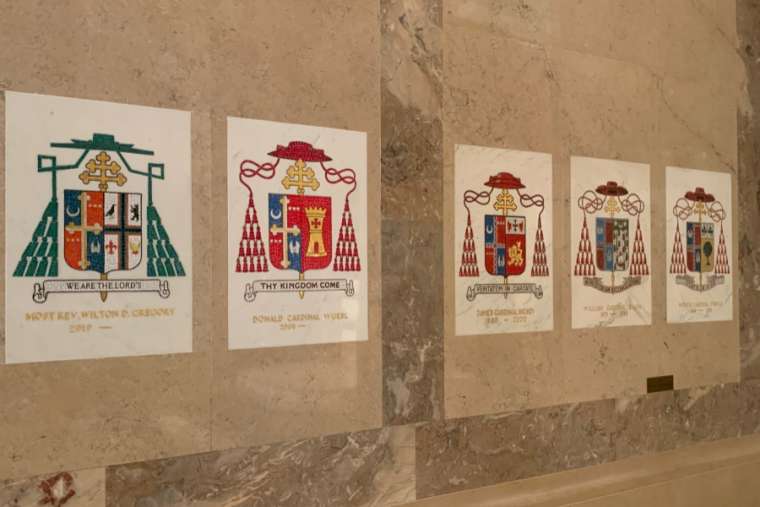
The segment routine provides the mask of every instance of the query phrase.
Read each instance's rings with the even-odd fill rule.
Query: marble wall
[[[754,0],[361,0],[256,0],[252,2],[107,1],[76,0],[64,3],[0,0],[0,90],[16,90],[192,110],[194,271],[194,353],[181,355],[0,366],[0,504],[32,505],[50,496],[49,505],[179,506],[189,505],[396,505],[423,498],[760,432],[760,332],[755,321],[760,264],[760,207],[758,201],[760,134],[754,112],[760,105],[760,8]],[[454,143],[543,151],[554,154],[554,229],[567,229],[570,154],[652,163],[654,214],[662,213],[665,164],[729,171],[735,180],[737,318],[731,323],[666,326],[664,285],[654,286],[654,326],[571,332],[567,305],[569,278],[556,274],[554,332],[456,338],[453,334],[451,277],[454,251],[452,197]],[[247,117],[358,130],[368,134],[370,330],[368,342],[230,351],[226,341],[226,116]],[[675,374],[676,391],[645,395],[646,376]],[[555,273],[568,272],[568,237],[555,237]],[[653,243],[653,277],[664,274],[664,245]]]
[[[744,67],[737,51],[735,22],[726,3],[677,1],[489,2],[474,0],[444,3],[444,172],[447,212],[461,199],[453,194],[453,145],[459,143],[552,153],[554,172],[554,264],[555,324],[553,332],[457,337],[455,333],[453,284],[459,252],[451,212],[444,221],[446,308],[444,388],[446,417],[460,417],[646,393],[646,377],[673,374],[676,388],[739,381],[739,321],[667,325],[665,311],[665,225],[665,165],[696,167],[737,174],[736,113]],[[569,194],[571,156],[586,156],[650,164],[652,224],[651,231],[652,326],[571,329],[571,253],[577,242],[567,232],[575,205]]]

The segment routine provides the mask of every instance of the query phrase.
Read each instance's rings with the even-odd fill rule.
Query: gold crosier
[[[286,190],[296,188],[297,194],[304,195],[306,188],[316,192],[320,185],[313,170],[303,160],[299,159],[287,169],[286,174],[281,183]],[[310,257],[322,257],[327,255],[323,242],[322,228],[326,212],[325,208],[306,208],[305,211],[310,232],[306,255]],[[283,241],[285,248],[289,248],[288,235],[301,236],[301,231],[297,226],[287,227],[287,218],[288,200],[287,195],[283,195],[280,200],[283,212],[283,227],[274,226],[271,230],[276,233],[281,232],[283,236]],[[283,251],[282,267],[286,268],[290,265],[287,249]],[[299,281],[303,281],[305,277],[302,270],[299,274]],[[304,291],[298,291],[299,297],[304,298]]]
[[[127,177],[121,171],[121,166],[115,161],[111,161],[111,158],[106,151],[102,151],[94,158],[89,160],[85,165],[85,170],[79,174],[79,178],[86,186],[92,182],[98,182],[98,187],[100,191],[104,192],[108,191],[109,183],[114,183],[118,186],[123,186],[127,181]],[[70,232],[78,230],[82,232],[82,251],[83,261],[80,261],[80,266],[85,270],[88,264],[86,260],[87,238],[87,232],[100,232],[104,224],[96,224],[90,229],[86,229],[84,225],[78,228],[69,224],[66,229]],[[83,224],[86,224],[86,204],[85,193],[80,193],[80,203],[83,214],[82,217]],[[105,302],[108,295],[108,291],[100,291],[100,299]],[[107,273],[100,273],[100,278],[103,282],[108,279]]]
[[[698,218],[698,228],[700,232],[700,243],[702,242],[701,238],[702,232],[702,217],[706,210],[705,204],[701,201],[697,201],[692,212],[697,214]],[[700,258],[699,281],[700,287],[702,284],[702,263]],[[703,254],[703,248],[702,244],[699,245],[700,251],[700,256],[704,255]]]
[[[605,206],[604,211],[608,212],[613,225],[613,235],[614,233],[614,218],[616,213],[623,211],[619,203],[619,199],[615,195],[610,195],[607,199]],[[615,272],[616,260],[613,256],[613,259],[611,273],[611,287],[615,287]],[[614,255],[614,249],[613,252]]]
[[[509,211],[516,211],[517,207],[514,198],[507,188],[502,188],[493,205],[493,206],[496,211],[500,211],[505,218],[505,223],[507,220]],[[523,252],[520,248],[519,243],[518,243],[509,248],[507,255],[509,259],[505,267],[504,278],[505,286],[508,281],[508,266],[512,265],[521,260]]]

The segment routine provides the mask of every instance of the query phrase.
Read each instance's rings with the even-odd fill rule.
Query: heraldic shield
[[[714,250],[714,225],[711,223],[705,223],[687,222],[687,266],[690,272],[705,273],[712,272],[714,268],[713,258]]]
[[[524,216],[485,215],[485,260],[486,268],[489,274],[498,276],[519,275],[525,271],[526,263],[525,259],[526,245],[526,221]]]
[[[269,249],[271,262],[274,267],[285,270],[292,270],[303,273],[309,270],[317,270],[329,267],[332,259],[332,219],[331,210],[332,206],[330,197],[287,194],[275,194],[269,193]]]
[[[527,267],[527,215],[509,214],[516,211],[523,213],[530,208],[537,208],[535,241],[533,243],[532,266],[529,272],[531,277],[544,277],[549,275],[541,218],[544,208],[544,197],[540,194],[529,194],[522,191],[525,187],[519,178],[508,172],[503,171],[492,175],[483,185],[490,190],[466,190],[463,195],[463,205],[467,212],[467,219],[458,276],[480,278],[477,258],[475,238],[482,237],[484,241],[484,257],[487,274],[502,278],[497,282],[491,281],[475,283],[467,287],[466,299],[471,302],[479,295],[500,295],[506,298],[511,294],[531,294],[538,299],[544,296],[541,284],[524,281],[513,281],[509,278],[524,275]],[[472,212],[488,204],[499,214],[484,214],[484,225],[483,236],[474,234]]]
[[[13,273],[15,277],[49,277],[34,285],[32,299],[39,304],[45,303],[50,294],[74,294],[99,293],[101,301],[105,302],[109,293],[147,292],[156,293],[163,299],[170,297],[169,282],[158,277],[185,277],[184,267],[164,225],[153,198],[154,182],[165,180],[165,165],[158,162],[148,162],[145,170],[131,164],[126,155],[152,156],[155,152],[117,141],[112,134],[94,133],[91,139],[73,139],[69,142],[51,142],[53,148],[77,150],[81,153],[74,163],[59,163],[57,156],[39,154],[37,161],[37,173],[50,173],[50,199],[26,248],[23,252]],[[67,266],[76,271],[100,273],[99,279],[59,279],[59,256],[61,249]],[[145,178],[147,199],[144,203],[142,192],[110,192],[109,188],[124,186],[133,175]],[[98,190],[64,188],[60,197],[57,179],[64,177],[72,183],[68,171],[80,171],[76,179],[84,185],[97,185]],[[135,270],[142,262],[144,248],[146,257],[145,278],[109,280],[108,273]],[[63,225],[63,246],[59,246],[59,224]]]
[[[132,270],[140,264],[142,256],[142,204],[141,195],[136,193],[106,192],[75,190],[66,189],[64,193],[64,257],[68,266],[75,270],[96,272],[106,274],[113,271]]]
[[[333,272],[361,272],[358,246],[348,199],[357,186],[356,173],[352,168],[336,169],[324,164],[333,160],[321,150],[304,141],[290,141],[287,146],[277,144],[277,149],[269,153],[276,161],[261,163],[246,159],[241,162],[239,178],[249,195],[235,268],[237,273],[267,273],[271,268],[298,272],[298,279],[261,278],[247,283],[243,297],[246,302],[254,302],[258,293],[297,292],[301,299],[308,292],[339,291],[350,297],[354,295],[353,278],[306,279],[305,274],[309,270],[317,271],[331,268]],[[292,164],[282,171],[281,185],[286,192],[294,188],[296,193],[268,192],[267,197],[267,212],[268,226],[260,226],[254,198],[254,186],[249,180],[257,177],[261,183],[275,177],[281,160],[292,160]],[[343,210],[340,214],[340,225],[333,225],[333,204],[331,196],[307,195],[307,191],[315,192],[324,184],[331,185],[343,184],[348,185],[343,202]],[[263,236],[268,229],[268,258]],[[323,182],[317,175],[321,168]],[[332,237],[335,228],[337,238]]]
[[[582,277],[584,285],[608,294],[616,294],[627,290],[642,283],[643,277],[649,276],[649,269],[640,218],[645,208],[643,200],[635,193],[629,193],[628,189],[613,180],[585,191],[578,197],[577,205],[584,215],[579,239],[573,276]],[[630,222],[628,217],[636,217],[632,248],[630,244]],[[597,276],[597,271],[609,273],[608,277]],[[622,279],[614,277],[617,272],[624,272]],[[589,217],[593,220],[591,224],[593,228],[589,231]]]
[[[598,269],[602,271],[623,271],[628,268],[629,258],[629,221],[626,219],[618,219],[601,217],[597,217],[596,222],[596,264]]]
[[[723,227],[727,214],[721,202],[717,200],[713,194],[707,193],[703,187],[697,187],[692,191],[688,191],[675,202],[673,209],[673,215],[677,220],[670,265],[670,274],[675,276],[676,283],[698,292],[706,291],[725,283],[725,275],[730,274],[729,259]],[[681,234],[681,222],[685,224],[686,240],[686,249],[685,254]],[[715,241],[716,227],[719,231],[717,246]],[[688,275],[687,270],[698,275]],[[713,273],[704,278],[702,274]]]

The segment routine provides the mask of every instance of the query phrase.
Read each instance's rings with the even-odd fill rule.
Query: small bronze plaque
[[[665,376],[651,377],[647,378],[647,393],[652,393],[673,390],[674,388],[674,379],[673,375],[667,375]]]

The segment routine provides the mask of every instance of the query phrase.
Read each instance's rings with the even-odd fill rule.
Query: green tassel
[[[185,272],[176,250],[171,243],[169,236],[162,224],[160,216],[155,206],[149,205],[147,209],[147,232],[148,276],[153,277],[165,277],[185,276]]]
[[[57,217],[58,208],[56,199],[51,199],[46,207],[30,240],[21,256],[13,273],[14,277],[35,277],[58,276],[57,241],[58,224]],[[50,249],[47,255],[43,255],[48,249],[48,243],[50,243]]]

